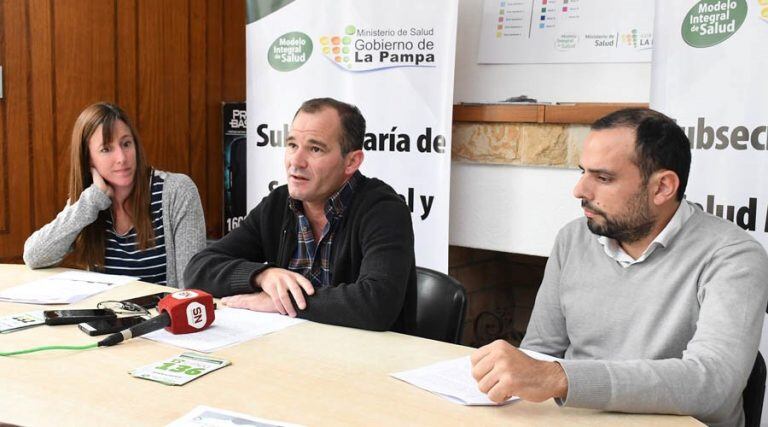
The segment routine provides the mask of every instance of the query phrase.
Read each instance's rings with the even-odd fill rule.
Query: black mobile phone
[[[91,321],[99,319],[112,318],[116,318],[115,312],[109,309],[77,309],[75,310],[52,310],[44,311],[44,323],[47,325],[61,325],[74,324]]]
[[[142,316],[130,316],[128,317],[101,319],[79,324],[79,329],[91,336],[95,336],[100,335],[119,332],[123,330],[136,325],[148,319],[148,317]]]
[[[142,296],[129,299],[123,300],[123,302],[129,302],[140,306],[146,309],[150,309],[155,308],[160,300],[164,297],[170,293],[168,292],[161,292],[159,293]]]

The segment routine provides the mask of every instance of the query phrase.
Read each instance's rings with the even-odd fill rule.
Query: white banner
[[[368,130],[364,141],[365,159],[360,170],[364,175],[381,179],[391,185],[404,199],[411,209],[416,241],[415,248],[417,265],[447,272],[453,81],[458,0],[297,0],[283,2],[271,11],[254,12],[249,2],[250,22],[247,26],[248,191],[247,202],[249,209],[254,208],[271,189],[286,182],[283,164],[284,144],[294,113],[303,101],[317,97],[332,97],[358,106],[366,118]]]
[[[768,54],[765,47],[768,36],[768,5],[762,6],[763,0],[704,0],[700,1],[658,1],[657,5],[652,77],[651,106],[677,120],[691,141],[693,161],[687,198],[701,205],[707,211],[735,222],[747,230],[764,245],[768,245],[768,188],[764,180],[768,178],[768,109],[765,104],[768,97]]]
[[[768,178],[768,114],[766,103],[768,96],[768,55],[765,47],[768,36],[768,2],[764,0],[701,0],[675,1],[657,0],[652,75],[651,106],[675,119],[686,132],[691,142],[693,161],[687,193],[688,199],[701,205],[706,211],[731,220],[749,232],[764,245],[768,247],[768,187],[764,184]],[[763,335],[760,349],[764,356],[768,353],[768,328],[764,321]],[[765,402],[762,423],[767,424]]]
[[[478,55],[478,63],[582,63],[605,62],[649,62],[651,58],[653,18],[654,14],[653,3],[645,0],[484,0]]]

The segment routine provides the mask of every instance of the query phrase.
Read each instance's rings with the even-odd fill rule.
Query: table
[[[178,388],[131,377],[128,370],[180,354],[183,349],[139,338],[111,347],[82,351],[49,351],[13,357],[0,357],[0,422],[31,426],[141,425],[160,426],[179,418],[200,404],[265,418],[313,426],[363,425],[399,426],[404,425],[547,426],[558,425],[581,426],[676,426],[703,425],[691,417],[617,414],[583,409],[560,408],[551,400],[539,404],[519,401],[503,407],[468,407],[456,404],[393,378],[387,374],[470,354],[472,348],[387,332],[373,332],[307,322],[236,346],[216,351],[212,355],[230,360],[233,364]],[[85,345],[99,340],[80,332],[75,325],[51,327],[46,325],[0,336],[0,350],[9,351],[44,345]],[[128,298],[168,289],[160,286],[138,282],[133,282],[67,307],[88,308],[103,300]],[[0,289],[64,271],[60,268],[31,271],[24,265],[0,265]],[[52,307],[0,302],[0,315]]]

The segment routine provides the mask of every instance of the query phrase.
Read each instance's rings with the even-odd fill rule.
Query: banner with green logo
[[[768,98],[768,81],[765,71],[768,67],[768,0],[701,0],[673,2],[657,1],[657,10],[653,59],[651,106],[675,118],[690,138],[693,159],[687,194],[688,199],[701,205],[706,211],[734,222],[748,231],[764,245],[768,246],[768,186],[764,185],[768,177],[768,110],[764,101]]]
[[[706,211],[734,222],[746,230],[764,245],[768,246],[768,128],[768,74],[768,0],[729,0],[673,1],[657,0],[652,71],[651,107],[661,111],[676,119],[690,139],[693,159],[687,194],[688,199],[701,205]],[[761,350],[765,356],[768,347],[768,326],[764,326]]]
[[[295,112],[303,101],[318,97],[331,97],[357,105],[368,122],[364,143],[365,159],[360,170],[365,176],[381,178],[399,193],[411,210],[416,238],[416,260],[418,265],[447,272],[449,195],[454,63],[458,0],[388,0],[246,0],[248,16],[247,38],[248,182],[247,208],[253,208],[274,188],[287,182],[283,162],[286,138]]]

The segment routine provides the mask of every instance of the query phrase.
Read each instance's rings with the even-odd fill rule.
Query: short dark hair
[[[640,170],[645,184],[653,173],[661,169],[667,169],[676,173],[680,181],[680,185],[677,191],[677,200],[681,201],[684,197],[689,175],[691,159],[690,143],[686,135],[673,119],[657,111],[645,108],[630,108],[617,111],[599,119],[592,124],[591,130],[600,130],[625,127],[634,130],[636,135],[635,146],[635,163]]]
[[[316,98],[305,101],[295,113],[294,118],[301,112],[312,114],[320,111],[326,108],[331,108],[335,110],[339,116],[341,125],[341,139],[340,143],[342,156],[350,152],[362,149],[365,135],[366,126],[366,122],[360,111],[356,106],[327,97],[324,98]]]

